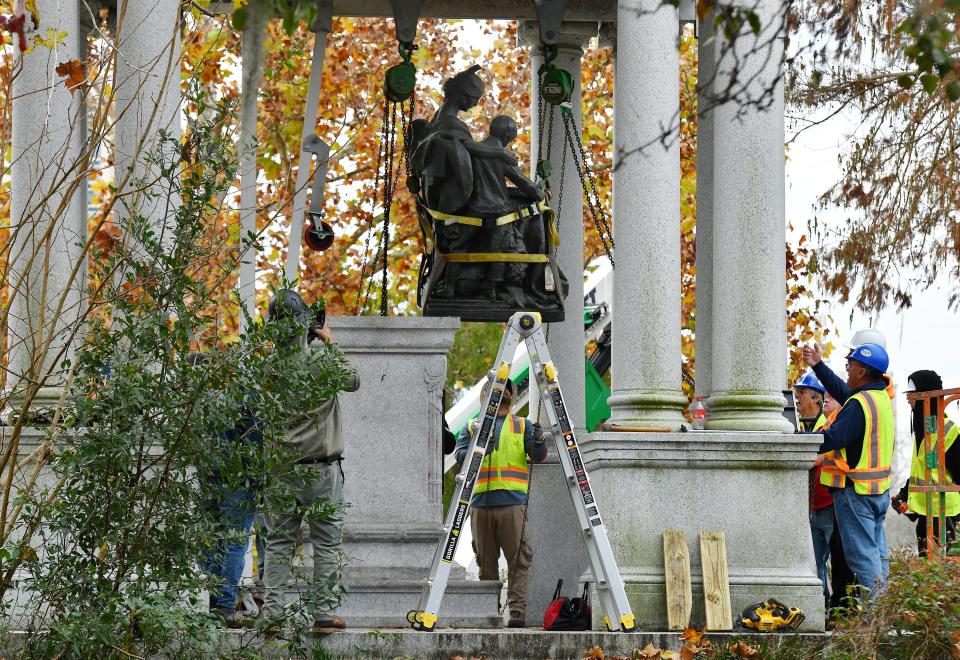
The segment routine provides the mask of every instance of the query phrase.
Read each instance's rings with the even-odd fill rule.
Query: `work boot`
[[[210,612],[222,620],[227,628],[235,629],[244,627],[250,624],[250,619],[245,612],[223,608],[215,608]]]
[[[346,623],[341,617],[334,617],[331,619],[324,619],[315,621],[311,627],[310,632],[318,635],[334,633],[346,629]]]
[[[525,628],[525,618],[524,614],[517,612],[511,612],[510,617],[507,624],[508,628]]]

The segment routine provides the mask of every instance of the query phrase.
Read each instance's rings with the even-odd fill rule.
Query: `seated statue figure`
[[[519,170],[516,158],[507,148],[517,135],[516,123],[508,116],[497,116],[491,122],[488,137],[478,142],[457,114],[475,107],[484,93],[484,85],[476,72],[481,68],[476,65],[443,82],[444,101],[430,122],[419,118],[412,123],[407,149],[419,196],[421,216],[428,213],[436,250],[443,258],[442,267],[430,276],[424,314],[431,314],[429,301],[433,299],[502,303],[504,320],[510,309],[540,309],[550,307],[562,317],[562,304],[559,292],[545,289],[548,250],[542,206],[543,195],[539,188]],[[541,255],[543,260],[538,262],[510,260],[511,255]],[[554,279],[561,273],[554,267]],[[469,314],[457,314],[468,321]]]

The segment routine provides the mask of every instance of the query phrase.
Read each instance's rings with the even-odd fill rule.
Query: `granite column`
[[[553,196],[548,203],[558,211],[560,243],[558,262],[570,285],[564,303],[565,321],[548,325],[548,349],[557,369],[570,415],[577,433],[583,434],[586,430],[584,363],[585,357],[583,315],[583,246],[584,242],[583,201],[580,182],[570,145],[566,141],[561,108],[545,106],[543,127],[539,125],[542,104],[546,103],[539,95],[538,72],[544,61],[537,22],[529,22],[521,26],[521,39],[531,47],[531,177],[536,177],[537,154],[550,161],[553,173],[550,180]],[[548,443],[549,453],[545,461],[532,468],[528,511],[527,532],[534,554],[528,582],[527,623],[536,626],[550,600],[559,577],[568,585],[575,585],[588,564],[575,513],[571,505],[559,459],[552,443]],[[556,66],[571,73],[573,85],[570,107],[574,127],[579,132],[582,127],[581,63],[584,45],[598,32],[596,24],[564,23],[557,42]],[[539,407],[531,402],[530,415],[534,418]]]
[[[612,379],[610,427],[643,427],[677,431],[684,422],[682,412],[687,402],[681,388],[680,298],[680,169],[678,140],[668,133],[676,130],[679,107],[679,54],[677,40],[677,8],[651,0],[621,0],[617,12],[617,41],[615,52],[613,195],[616,214],[614,221],[615,250]]]
[[[706,150],[712,161],[698,185],[709,202],[710,241],[697,247],[710,251],[709,348],[710,379],[708,429],[792,432],[791,426],[783,416],[786,357],[784,146],[784,102],[782,76],[783,39],[775,34],[782,23],[783,4],[775,0],[762,0],[756,7],[764,30],[756,38],[747,31],[730,44],[720,32],[704,47],[713,50],[704,54],[705,65],[709,66],[700,103],[716,106],[708,111]],[[751,103],[729,101],[717,104],[718,92],[726,89],[731,78],[735,85],[746,85],[742,97],[755,100]]]
[[[39,30],[31,30],[35,21],[29,9],[26,14],[27,40],[34,47],[22,55],[14,74],[12,94],[11,188],[9,270],[4,275],[9,288],[10,313],[7,319],[9,360],[6,383],[14,416],[21,412],[25,399],[32,399],[32,411],[44,418],[58,402],[66,374],[59,366],[72,355],[71,340],[82,312],[82,293],[86,269],[80,246],[86,241],[86,213],[83,196],[87,172],[82,155],[84,139],[83,88],[70,91],[56,68],[61,63],[79,59],[82,43],[77,2],[37,1],[37,10],[43,19]],[[33,43],[35,36],[48,31],[64,35],[51,46]]]
[[[135,214],[140,214],[149,219],[161,240],[170,241],[176,207],[180,204],[177,191],[167,189],[155,159],[161,147],[165,159],[172,157],[172,145],[160,146],[160,131],[164,132],[169,138],[178,139],[181,132],[181,101],[180,80],[181,26],[180,3],[176,0],[156,0],[150,1],[118,0],[116,40],[118,52],[114,93],[117,116],[115,151],[115,184],[121,198],[115,208],[119,223]],[[137,190],[145,187],[150,189],[147,195]]]

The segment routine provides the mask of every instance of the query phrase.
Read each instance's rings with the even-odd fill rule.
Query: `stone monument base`
[[[813,465],[821,436],[747,432],[643,433],[600,432],[590,435],[581,448],[640,630],[664,630],[667,626],[662,532],[669,530],[683,530],[689,550],[693,596],[692,625],[705,626],[699,533],[716,530],[725,533],[733,622],[747,605],[773,597],[793,607],[800,607],[807,616],[800,630],[822,631],[824,627],[824,604],[821,584],[816,574],[808,514],[808,471]]]
[[[389,578],[346,578],[345,582],[349,595],[337,613],[347,621],[349,627],[407,627],[407,612],[417,609],[425,582],[425,576],[419,579]],[[441,605],[437,627],[497,628],[503,624],[498,612],[498,600],[502,584],[498,581],[474,581],[450,578]]]

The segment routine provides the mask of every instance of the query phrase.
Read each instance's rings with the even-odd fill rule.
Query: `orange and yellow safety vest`
[[[529,484],[529,474],[527,457],[524,445],[525,419],[514,415],[508,415],[502,423],[496,449],[484,456],[474,490],[474,494],[497,490],[528,492]],[[476,421],[470,424],[475,425]]]
[[[887,392],[883,390],[865,390],[852,395],[843,406],[860,405],[863,411],[865,422],[865,428],[861,453],[857,465],[851,468],[847,462],[846,448],[829,452],[824,455],[820,480],[823,485],[836,488],[845,487],[847,477],[853,481],[856,494],[871,495],[881,494],[888,491],[890,486],[890,469],[892,460],[894,441],[894,427],[892,402]]]

